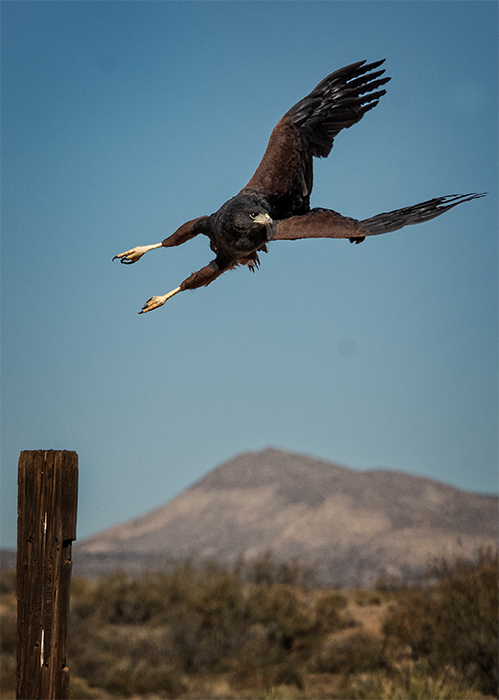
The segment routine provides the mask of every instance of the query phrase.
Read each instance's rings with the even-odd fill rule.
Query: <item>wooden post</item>
[[[67,700],[69,692],[69,673],[66,663],[66,644],[71,572],[71,542],[76,539],[76,525],[78,474],[78,457],[75,451],[21,451],[18,469],[17,587],[17,679],[16,700]]]

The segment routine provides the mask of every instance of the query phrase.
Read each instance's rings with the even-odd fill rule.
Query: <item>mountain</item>
[[[214,469],[206,476],[163,506],[140,517],[105,530],[73,546],[75,573],[99,573],[116,567],[159,566],[172,558],[190,556],[231,561],[242,553],[249,559],[271,550],[277,559],[299,559],[315,568],[319,576],[331,583],[347,586],[371,585],[380,576],[411,577],[421,572],[430,557],[457,553],[471,556],[477,547],[497,544],[497,497],[466,492],[433,480],[385,470],[358,471],[308,457],[273,449],[242,454]]]

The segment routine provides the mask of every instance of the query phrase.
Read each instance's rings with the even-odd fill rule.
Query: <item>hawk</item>
[[[170,298],[182,291],[208,285],[223,273],[239,265],[246,265],[252,272],[260,266],[259,253],[268,251],[267,244],[274,241],[314,238],[344,238],[353,243],[361,243],[366,237],[395,231],[405,226],[429,221],[461,203],[484,196],[477,193],[441,196],[415,205],[360,220],[344,216],[330,209],[310,207],[310,196],[313,185],[313,158],[327,158],[339,132],[356,124],[370,110],[374,108],[386,91],[382,88],[390,79],[381,68],[382,60],[368,64],[364,61],[351,64],[330,74],[282,117],[273,130],[265,153],[256,171],[246,186],[235,196],[222,205],[215,213],[188,221],[160,243],[132,248],[114,257],[125,264],[135,263],[149,250],[180,245],[200,234],[207,236],[215,257],[208,265],[193,273],[177,287],[163,296],[153,296],[144,305],[139,313],[146,313],[161,306]]]

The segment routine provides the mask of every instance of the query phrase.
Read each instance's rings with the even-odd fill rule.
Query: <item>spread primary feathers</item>
[[[259,265],[259,253],[268,251],[267,242],[311,238],[346,238],[355,243],[361,243],[368,236],[392,232],[405,226],[430,220],[459,204],[485,195],[482,194],[448,195],[359,221],[325,208],[310,208],[310,196],[313,185],[313,157],[328,157],[338,132],[359,122],[366,112],[374,108],[386,91],[382,87],[391,79],[384,76],[384,69],[377,70],[384,61],[367,64],[361,61],[342,68],[327,77],[284,115],[273,130],[265,153],[255,173],[246,186],[215,213],[186,222],[174,233],[158,244],[136,247],[116,256],[123,264],[135,263],[146,252],[155,248],[177,246],[200,234],[207,235],[216,258],[200,270],[192,274],[167,295],[151,297],[138,313],[144,313],[163,305],[170,298],[181,291],[209,284],[224,272],[239,265],[247,265],[253,272]]]

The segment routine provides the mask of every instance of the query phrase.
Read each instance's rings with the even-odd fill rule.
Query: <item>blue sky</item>
[[[468,490],[493,493],[497,485],[497,8],[496,2],[2,2],[2,546],[15,547],[17,460],[21,449],[76,449],[80,463],[78,539],[159,506],[235,453],[272,446],[364,469],[383,467],[434,478]],[[136,313],[151,295],[166,293],[213,257],[205,239],[198,238],[176,249],[153,251],[131,268],[110,262],[114,255],[136,245],[159,242],[186,220],[213,212],[250,180],[277,120],[327,74],[353,61],[384,59],[391,80],[379,105],[354,127],[340,134],[328,160],[316,161],[313,203],[359,219],[445,194],[487,191],[488,197],[462,205],[432,222],[369,240],[359,246],[335,240],[273,243],[257,274],[240,267],[202,289],[178,295],[160,309],[144,316]]]

